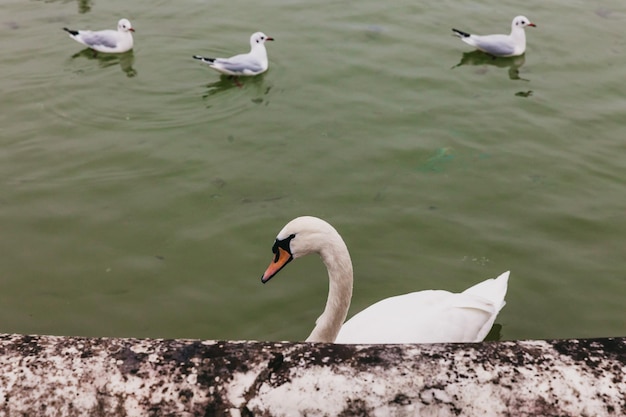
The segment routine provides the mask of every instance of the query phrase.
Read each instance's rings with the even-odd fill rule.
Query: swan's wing
[[[354,316],[343,325],[335,343],[428,343],[451,342],[479,342],[486,337],[504,301],[492,300],[484,296],[478,283],[472,291],[458,294],[436,290],[421,291],[385,299],[376,303]],[[497,283],[502,283],[503,279]]]
[[[470,296],[480,299],[481,298],[494,308],[492,312],[481,328],[476,332],[476,342],[481,341],[485,338],[491,329],[499,312],[506,305],[505,298],[508,287],[508,282],[510,271],[506,271],[496,278],[483,281],[465,290],[461,295]]]
[[[506,304],[504,299],[508,288],[508,280],[510,275],[510,271],[506,271],[497,277],[497,278],[485,280],[463,291],[464,294],[472,294],[490,300],[495,306],[500,305],[499,310]]]

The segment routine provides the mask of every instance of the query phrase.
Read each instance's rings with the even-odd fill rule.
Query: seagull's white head
[[[515,17],[512,22],[512,28],[517,28],[515,27],[522,28],[522,29],[528,26],[532,27],[536,27],[536,25],[530,21],[527,17],[523,16],[520,15]]]
[[[250,38],[250,44],[252,48],[259,44],[263,44],[267,41],[271,41],[275,40],[271,37],[269,37],[262,32],[257,32],[253,34],[252,34]]]
[[[118,23],[118,31],[121,32],[130,32],[128,31],[134,32],[134,30],[129,20],[125,19],[120,19]]]

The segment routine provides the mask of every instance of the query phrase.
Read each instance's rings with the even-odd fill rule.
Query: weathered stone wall
[[[0,417],[38,416],[430,416],[626,416],[626,338],[418,345],[343,345],[296,343],[86,338],[0,334]]]

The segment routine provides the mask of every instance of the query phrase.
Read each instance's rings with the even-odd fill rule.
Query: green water
[[[4,49],[0,72],[0,254],[0,331],[65,335],[300,340],[307,336],[325,301],[327,282],[323,265],[315,256],[296,261],[265,286],[260,283],[277,232],[293,217],[306,214],[325,218],[342,233],[351,251],[356,273],[352,314],[383,297],[432,287],[457,291],[507,270],[512,270],[506,307],[499,316],[503,339],[620,336],[626,335],[626,90],[623,71],[626,66],[625,9],[622,1],[575,2],[562,0],[520,9],[516,2],[484,1],[289,1],[240,2],[178,1],[8,1],[0,4],[0,36]],[[227,56],[247,50],[249,34],[259,29],[277,40],[268,45],[270,70],[262,76],[242,81],[240,87],[190,58],[194,54]],[[507,32],[514,15],[525,14],[539,27],[528,29],[527,55],[513,59],[488,60],[451,35],[450,27],[485,33]],[[60,27],[112,29],[120,17],[129,18],[136,30],[134,52],[120,56],[94,56],[64,34]]]

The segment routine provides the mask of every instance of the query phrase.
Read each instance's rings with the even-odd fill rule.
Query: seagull
[[[482,51],[494,56],[505,57],[518,56],[524,54],[526,47],[526,40],[524,28],[528,26],[533,27],[537,26],[524,16],[518,16],[513,19],[511,26],[511,35],[498,34],[481,36],[467,33],[453,28],[452,30],[456,36],[460,37],[462,41]]]
[[[80,43],[96,51],[106,53],[123,53],[133,49],[133,41],[132,32],[134,31],[129,20],[123,19],[118,21],[117,31],[111,30],[92,31],[86,30],[73,30],[66,28],[62,29],[68,32],[70,37]]]
[[[250,40],[251,49],[249,53],[236,55],[229,58],[212,58],[195,55],[192,57],[207,64],[215,70],[223,74],[234,76],[255,76],[268,70],[268,61],[266,49],[264,45],[266,41],[273,41],[274,39],[261,32],[257,32],[251,35]]]

